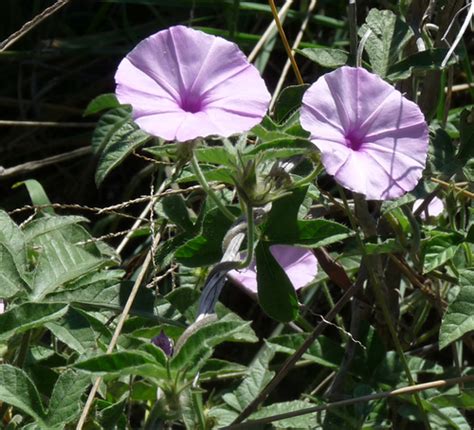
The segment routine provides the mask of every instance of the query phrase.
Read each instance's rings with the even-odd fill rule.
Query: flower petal
[[[285,271],[293,286],[296,290],[300,289],[313,281],[317,273],[317,259],[311,251],[303,248],[285,245],[271,245],[270,251],[278,263]],[[234,270],[229,272],[228,276],[247,291],[257,295],[257,279],[255,260],[250,266],[242,270]],[[246,256],[243,253],[242,257]]]
[[[368,199],[382,200],[395,198],[414,188],[420,178],[425,165],[428,146],[428,129],[423,115],[416,104],[404,98],[401,93],[377,76],[361,68],[342,67],[317,80],[305,93],[301,113],[301,125],[311,133],[311,140],[321,151],[323,164],[329,174],[333,175],[340,184],[355,192],[365,194]]]
[[[134,118],[138,125],[150,133],[168,140],[188,140],[211,135],[220,135],[226,137],[232,134],[248,130],[261,121],[268,107],[270,96],[263,80],[236,45],[221,38],[181,26],[175,26],[152,35],[138,44],[119,65],[115,78],[117,85],[117,97],[122,104],[132,104]]]

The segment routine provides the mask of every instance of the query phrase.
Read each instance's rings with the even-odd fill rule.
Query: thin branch
[[[70,2],[70,0],[58,0],[56,3],[47,8],[42,12],[36,16],[31,20],[27,22],[17,31],[12,34],[2,42],[0,44],[0,52],[4,51],[39,24],[44,20],[56,12]]]
[[[260,50],[275,30],[276,26],[275,20],[272,20],[270,24],[262,35],[259,40],[255,46],[252,50],[248,57],[249,62],[253,62]],[[285,20],[287,13],[293,2],[293,0],[287,0],[283,6],[280,9],[278,16],[281,22]]]
[[[234,421],[232,425],[240,423],[252,414],[257,408],[261,404],[288,373],[320,334],[324,331],[330,321],[332,321],[339,312],[351,299],[359,290],[360,285],[357,283],[348,289],[331,310],[325,315],[323,320],[318,324],[299,348],[285,362],[280,369],[268,384],[264,388],[260,393],[240,414]],[[234,428],[232,426],[228,428]]]
[[[359,397],[335,402],[313,407],[302,409],[295,411],[271,416],[256,420],[251,420],[241,424],[234,424],[223,428],[222,430],[232,430],[252,428],[259,424],[263,424],[294,417],[322,411],[338,407],[348,406],[353,404],[394,397],[406,394],[413,394],[421,391],[449,386],[469,382],[474,382],[474,375],[464,375],[466,376],[442,380],[438,380],[431,382],[408,386],[393,390]]]
[[[471,199],[474,199],[474,193],[473,193],[458,186],[454,183],[450,183],[433,177],[430,180],[442,186],[447,189],[453,189],[457,192]]]
[[[56,163],[67,161],[87,155],[91,152],[91,146],[86,146],[88,147],[83,147],[61,154],[53,156],[40,160],[36,160],[28,162],[12,167],[8,168],[4,168],[0,165],[0,179],[4,179],[7,178],[21,175]]]
[[[297,80],[299,84],[304,84],[304,82],[294,57],[288,41],[280,20],[278,14],[275,4],[274,0],[268,0],[275,22],[284,46],[288,57],[290,60],[294,70]]]
[[[311,0],[307,10],[306,16],[303,22],[292,46],[292,54],[297,49],[300,44],[310,19],[315,8],[317,4],[317,0]],[[273,93],[272,98],[269,109],[271,112],[281,90],[283,86],[291,64],[290,58],[288,58],[283,68],[281,75]]]
[[[44,121],[29,121],[7,120],[0,120],[0,126],[9,126],[32,127],[39,127],[62,128],[94,128],[97,124],[92,122],[88,123],[84,122],[66,122]]]
[[[112,353],[115,348],[119,337],[139,289],[144,279],[149,266],[152,260],[152,252],[153,246],[152,246],[146,257],[128,298],[120,317],[109,345],[106,352],[108,354]],[[82,430],[102,379],[102,378],[98,376],[89,394],[85,405],[75,430]],[[160,235],[157,235],[152,242],[157,243],[160,239]]]

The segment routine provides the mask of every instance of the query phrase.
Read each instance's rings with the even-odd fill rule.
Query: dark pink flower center
[[[182,110],[192,113],[196,113],[202,110],[203,106],[203,104],[202,99],[199,94],[187,93],[185,93],[181,95],[181,99],[179,104]]]
[[[364,142],[364,137],[366,136],[362,136],[358,130],[356,130],[352,129],[345,134],[345,137],[346,145],[350,148],[355,151],[358,151],[361,147]]]

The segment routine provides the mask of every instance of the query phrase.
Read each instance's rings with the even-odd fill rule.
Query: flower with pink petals
[[[269,250],[273,256],[286,273],[295,290],[299,290],[313,281],[317,273],[317,259],[311,251],[303,248],[285,245],[272,245]],[[245,269],[241,270],[233,270],[229,272],[228,276],[245,290],[252,294],[257,294],[257,280],[256,263],[254,260],[251,265]]]
[[[117,97],[121,104],[131,104],[133,118],[140,128],[151,134],[167,140],[186,141],[201,137],[216,135],[227,137],[235,133],[246,131],[261,121],[268,107],[270,95],[256,68],[249,63],[245,56],[235,44],[218,37],[210,35],[182,26],[175,26],[157,33],[140,42],[121,62],[115,76]]]
[[[305,93],[301,113],[301,125],[311,133],[311,141],[321,150],[323,164],[326,170],[340,184],[351,191],[363,194],[370,200],[385,200],[397,198],[413,189],[419,180],[425,165],[428,147],[428,128],[423,115],[418,106],[376,75],[369,72],[362,68],[354,68],[345,66],[327,74],[318,79]]]
[[[438,197],[435,196],[429,203],[427,208],[420,213],[420,219],[426,220],[431,217],[437,217],[441,215],[445,208],[443,201]],[[423,203],[424,199],[417,199],[414,203],[413,208],[414,213],[420,206]]]

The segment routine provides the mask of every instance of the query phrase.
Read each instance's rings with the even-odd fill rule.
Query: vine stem
[[[149,266],[152,261],[154,247],[160,241],[160,235],[157,234],[149,251],[147,254],[140,271],[136,279],[116,327],[109,345],[106,352],[107,354],[111,354],[114,350],[123,327],[139,289],[144,279]],[[90,392],[79,420],[76,427],[76,430],[82,430],[102,379],[101,377],[97,377]]]
[[[233,222],[236,218],[225,206],[221,200],[210,186],[205,177],[199,165],[195,152],[193,152],[191,160],[191,166],[196,177],[199,183],[205,192],[214,202],[220,210],[227,218]]]
[[[286,52],[289,59],[290,59],[295,74],[299,84],[304,84],[304,82],[297,64],[293,54],[279,17],[277,9],[274,0],[268,0],[272,13],[276,25]]]
[[[416,385],[400,342],[388,307],[382,289],[383,283],[380,271],[380,260],[375,256],[367,255],[363,241],[358,231],[357,224],[359,224],[366,235],[370,235],[376,233],[376,227],[374,221],[369,213],[366,200],[360,195],[355,194],[354,199],[354,203],[356,211],[359,215],[359,223],[355,219],[350,209],[342,187],[338,185],[338,188],[351,224],[356,234],[356,239],[364,260],[368,263],[366,266],[372,288],[374,292],[376,301],[381,310],[388,328],[397,353],[402,363],[407,378],[411,386]],[[416,391],[413,396],[422,416],[424,425],[427,430],[431,429],[428,419],[420,397]]]
[[[247,231],[247,253],[245,259],[240,263],[239,268],[241,269],[245,268],[251,264],[253,260],[254,249],[255,237],[255,228],[254,213],[253,208],[250,204],[246,203],[246,209]]]

